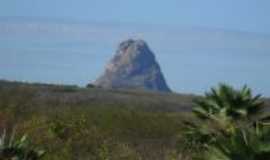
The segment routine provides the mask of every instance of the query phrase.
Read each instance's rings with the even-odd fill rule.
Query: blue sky
[[[141,38],[147,41],[149,45],[156,55],[167,80],[172,89],[178,92],[191,93],[201,93],[220,82],[226,82],[235,86],[240,86],[247,84],[259,93],[270,96],[269,82],[270,78],[268,74],[270,66],[270,23],[269,19],[270,11],[270,1],[266,0],[173,0],[160,1],[156,0],[116,0],[112,1],[98,0],[1,0],[0,4],[0,68],[5,68],[0,71],[0,79],[19,80],[34,82],[59,83],[84,85],[96,79],[103,71],[105,65],[113,55],[119,43],[128,38]]]
[[[270,11],[270,0],[115,0],[111,1],[105,0],[2,0],[0,3],[0,16],[11,16],[34,17],[69,19],[88,21],[115,22],[132,22],[137,23],[174,25],[197,26],[215,28],[220,28],[256,32],[270,33],[270,23],[269,19]]]

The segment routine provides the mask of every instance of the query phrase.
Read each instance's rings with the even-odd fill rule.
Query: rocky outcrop
[[[104,88],[132,88],[145,89],[154,91],[171,92],[167,85],[164,77],[153,53],[148,46],[145,41],[141,40],[134,40],[130,39],[121,43],[118,48],[116,54],[112,59],[106,66],[105,73],[94,82],[94,85]]]

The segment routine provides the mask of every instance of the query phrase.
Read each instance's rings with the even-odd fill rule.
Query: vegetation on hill
[[[203,97],[185,95],[124,90],[106,90],[98,88],[80,88],[76,86],[64,86],[37,84],[15,83],[3,81],[0,84],[0,133],[12,133],[13,128],[16,127],[16,134],[15,141],[24,141],[24,134],[28,135],[31,145],[25,145],[25,149],[39,153],[44,150],[46,154],[39,158],[43,160],[122,160],[187,160],[199,158],[214,160],[240,160],[249,156],[251,160],[261,157],[268,157],[268,148],[269,131],[266,125],[268,118],[263,111],[266,106],[261,103],[262,99],[258,96],[253,96],[250,89],[246,87],[241,90],[236,90],[229,86],[222,85],[208,93]]]

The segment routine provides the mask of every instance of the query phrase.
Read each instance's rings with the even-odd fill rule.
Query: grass
[[[46,155],[42,159],[47,160],[152,160],[188,160],[192,152],[181,153],[182,138],[184,130],[183,121],[194,121],[194,118],[190,111],[193,105],[192,101],[198,97],[191,95],[185,95],[126,90],[106,90],[98,88],[82,88],[75,86],[47,85],[43,84],[32,84],[16,82],[0,81],[0,131],[6,129],[10,132],[15,125],[18,135],[28,134],[32,142],[35,147],[40,147],[46,151]]]
[[[95,88],[81,88],[74,86],[67,86],[36,84],[32,84],[2,81],[0,84],[0,126],[1,130],[6,129],[11,130],[15,125],[19,135],[28,134],[34,145],[43,147],[47,154],[42,159],[49,160],[56,160],[91,159],[102,160],[113,159],[117,160],[122,159],[156,159],[154,160],[169,158],[176,152],[176,143],[182,128],[180,121],[188,117],[188,112],[193,96],[136,91],[122,90],[106,90]],[[175,111],[185,111],[184,113]]]

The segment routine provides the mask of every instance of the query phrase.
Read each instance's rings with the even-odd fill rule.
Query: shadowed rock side
[[[107,64],[105,72],[102,76],[95,81],[94,85],[104,88],[126,88],[143,89],[155,91],[167,92],[171,91],[167,85],[164,77],[152,51],[151,51],[146,43],[142,40],[131,40],[131,39],[121,43],[118,48],[116,54],[111,61]]]

